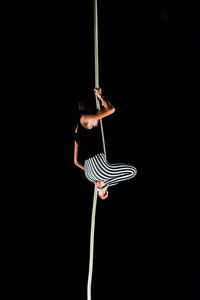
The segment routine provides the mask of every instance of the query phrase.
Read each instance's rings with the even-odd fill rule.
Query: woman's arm
[[[84,166],[78,162],[78,155],[79,145],[75,140],[74,149],[74,163],[75,165],[83,170],[84,170]],[[75,130],[75,133],[77,133],[78,129],[78,124]]]
[[[94,89],[94,92],[101,101],[102,101],[103,107],[100,111],[99,109],[96,114],[89,114],[82,116],[84,122],[87,122],[91,120],[98,120],[108,116],[114,113],[115,111],[115,109],[113,105],[107,100],[102,97],[102,93],[101,89]]]
[[[80,163],[78,161],[78,150],[79,146],[77,142],[75,140],[74,151],[74,163],[75,165],[83,170],[84,170],[84,166]]]

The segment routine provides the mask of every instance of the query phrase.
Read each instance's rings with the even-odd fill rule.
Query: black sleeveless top
[[[78,129],[76,134],[75,132],[75,140],[78,144],[80,148],[80,156],[83,161],[87,160],[87,159],[92,157],[99,153],[103,153],[103,147],[101,135],[100,126],[94,127],[91,129],[87,129],[83,127],[79,119],[78,125]]]

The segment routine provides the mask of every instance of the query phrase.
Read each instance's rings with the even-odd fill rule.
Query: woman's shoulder
[[[87,115],[82,115],[79,121],[79,126],[80,128],[88,130],[87,126],[88,124],[87,119]]]

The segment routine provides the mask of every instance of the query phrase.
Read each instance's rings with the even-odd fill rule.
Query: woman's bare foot
[[[108,190],[104,190],[106,191],[100,192],[98,193],[99,197],[103,200],[107,198],[108,198]]]
[[[108,190],[107,189],[103,191],[99,191],[98,193],[99,197],[103,200],[107,198],[108,196]],[[105,182],[103,181],[99,181],[95,183],[96,187],[100,189],[101,188],[105,186]]]

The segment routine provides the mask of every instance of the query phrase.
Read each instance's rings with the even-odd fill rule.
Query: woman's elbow
[[[113,107],[110,109],[111,114],[113,114],[115,111],[115,107],[111,106]]]

